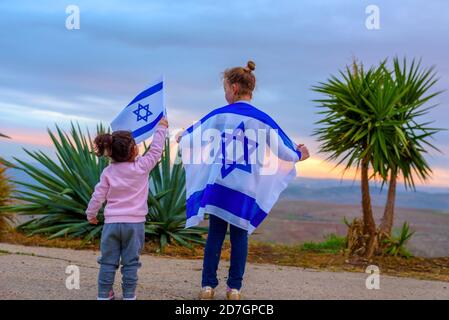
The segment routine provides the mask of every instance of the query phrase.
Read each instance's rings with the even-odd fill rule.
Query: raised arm
[[[168,128],[168,123],[166,119],[162,118],[156,128],[150,148],[146,154],[138,159],[139,165],[140,166],[147,171],[152,170],[156,165],[161,157],[164,146],[167,128]]]
[[[109,183],[106,174],[103,172],[100,177],[100,180],[95,187],[95,189],[87,208],[86,211],[87,218],[91,223],[96,224],[97,220],[96,219],[98,212],[106,200],[106,197],[109,190]]]

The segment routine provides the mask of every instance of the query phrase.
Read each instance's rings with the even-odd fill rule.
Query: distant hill
[[[329,203],[344,204],[353,204],[360,203],[360,188],[359,184],[346,181],[341,182],[337,180],[301,179],[297,179],[291,183],[287,189],[281,194],[281,199],[288,200],[317,201]],[[444,193],[445,189],[430,188],[424,192],[422,187],[420,191],[405,191],[404,187],[399,187],[397,192],[396,207],[423,209],[430,209],[447,212],[449,213],[449,190]],[[379,186],[371,185],[371,193],[373,205],[380,206],[384,206],[386,201],[387,185],[382,191]]]

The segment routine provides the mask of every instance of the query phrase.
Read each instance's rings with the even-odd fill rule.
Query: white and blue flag
[[[296,175],[295,163],[300,160],[301,154],[292,141],[282,130],[273,119],[247,102],[237,102],[214,110],[186,130],[183,134],[180,143],[183,164],[186,174],[186,228],[198,225],[204,218],[204,214],[213,214],[232,224],[245,230],[250,234],[258,227],[267,216],[282,192]]]
[[[131,131],[136,143],[139,143],[150,137],[153,133],[155,128],[159,121],[166,113],[164,99],[164,84],[163,77],[160,77],[160,79],[156,81],[146,89],[137,95],[120,113],[111,123],[112,131],[123,130]]]

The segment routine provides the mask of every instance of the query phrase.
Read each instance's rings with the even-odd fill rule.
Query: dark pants
[[[107,298],[112,289],[117,268],[121,262],[122,283],[123,297],[130,299],[134,297],[138,279],[137,272],[141,265],[139,260],[139,256],[144,244],[144,223],[110,223],[103,226],[100,249],[101,249],[101,257],[99,258],[100,268],[98,280],[98,298]]]
[[[202,278],[202,287],[209,286],[214,288],[218,285],[217,272],[220,259],[222,246],[224,241],[228,226],[228,223],[220,218],[211,214],[209,217],[209,231],[205,248],[204,255]],[[248,251],[248,235],[247,231],[230,224],[230,231],[231,254],[229,274],[227,282],[228,288],[241,290]]]

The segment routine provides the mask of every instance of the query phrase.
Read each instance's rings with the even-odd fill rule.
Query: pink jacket
[[[135,161],[131,162],[124,162],[112,163],[103,170],[102,174],[89,203],[86,213],[88,218],[96,217],[98,212],[105,201],[107,202],[104,212],[105,219],[105,223],[136,223],[145,222],[148,211],[147,199],[149,190],[149,173],[157,164],[162,154],[167,129],[162,126],[157,126],[154,135],[153,141],[150,149],[145,156],[137,157]]]

